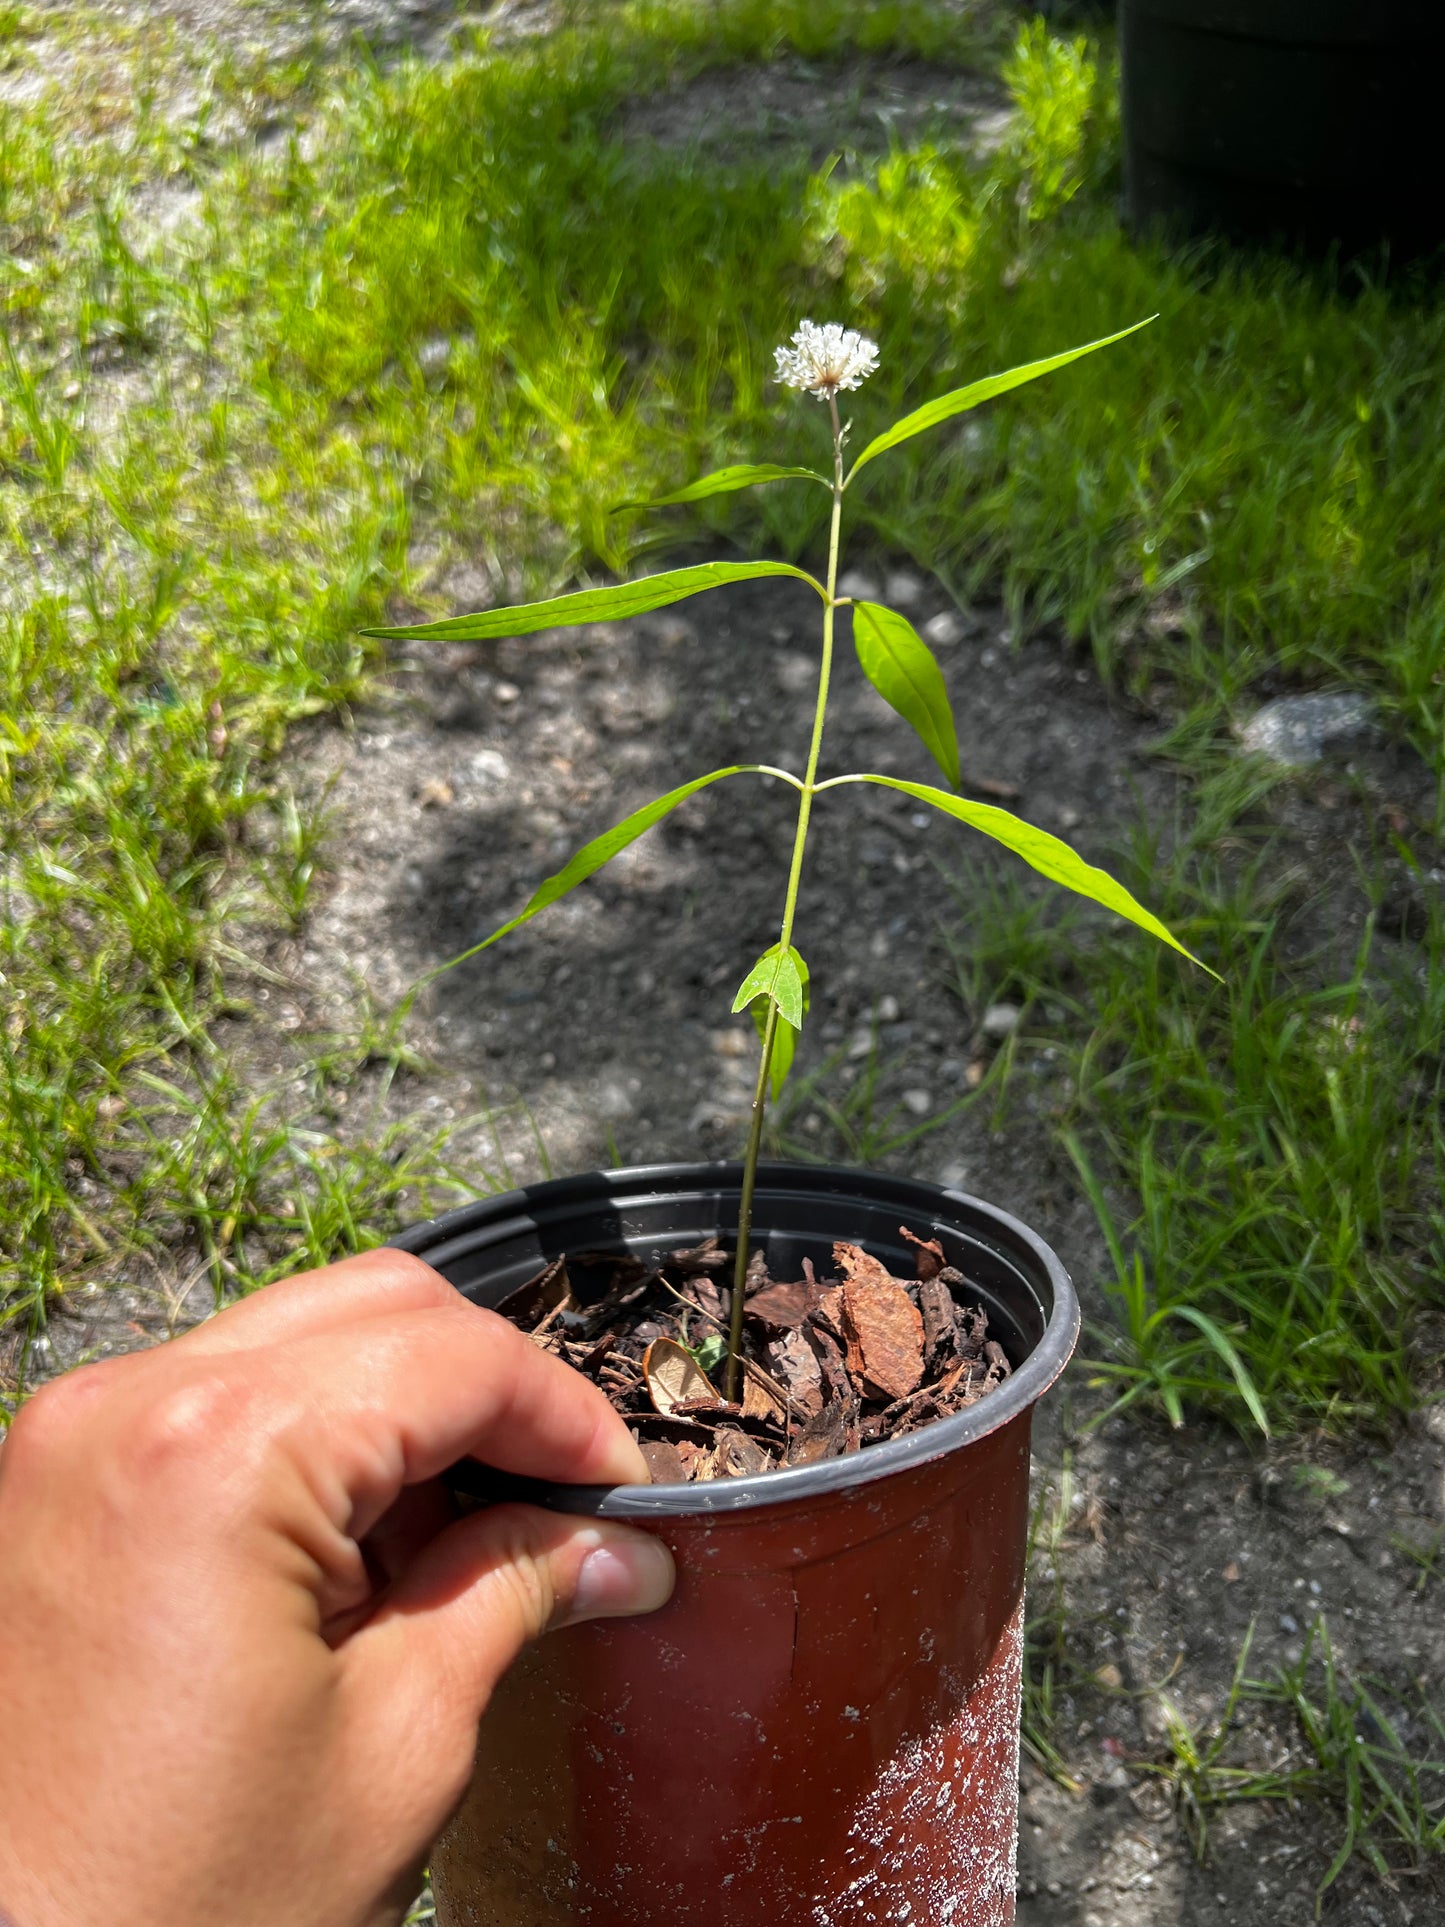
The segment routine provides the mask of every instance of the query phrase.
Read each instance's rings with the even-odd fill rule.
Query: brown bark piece
[[[923,1377],[924,1327],[922,1316],[902,1286],[885,1272],[880,1279],[871,1269],[865,1273],[859,1269],[844,1286],[845,1328],[850,1339],[849,1362],[851,1368],[855,1340],[867,1390],[892,1401],[903,1397],[916,1388]]]
[[[937,1275],[920,1281],[917,1292],[924,1330],[926,1371],[936,1375],[953,1363],[959,1355],[955,1317],[955,1304],[947,1285]]]
[[[935,1278],[945,1266],[945,1257],[939,1240],[923,1240],[905,1226],[899,1226],[900,1233],[904,1239],[915,1247],[915,1260],[917,1277],[923,1282]]]
[[[803,1281],[771,1284],[749,1297],[746,1302],[746,1316],[762,1321],[771,1331],[779,1332],[795,1328],[801,1324],[809,1308],[808,1286]]]
[[[771,1418],[786,1424],[787,1406],[785,1397],[771,1386],[759,1369],[744,1365],[744,1393],[742,1407],[744,1417]]]
[[[771,1374],[783,1385],[792,1403],[795,1417],[807,1422],[823,1410],[824,1396],[822,1368],[817,1354],[802,1331],[789,1331],[767,1347],[766,1361]]]
[[[819,1410],[795,1436],[788,1457],[788,1463],[795,1465],[811,1464],[842,1455],[845,1448],[847,1426],[842,1401],[835,1400]]]
[[[559,1256],[551,1261],[537,1274],[503,1298],[495,1308],[498,1314],[529,1332],[539,1320],[568,1301],[571,1292],[566,1258]]]
[[[879,1284],[895,1282],[885,1266],[857,1245],[836,1241],[833,1248],[835,1264],[846,1282],[868,1280]]]
[[[652,1484],[659,1484],[685,1482],[689,1475],[679,1449],[672,1444],[661,1440],[645,1440],[639,1442],[639,1448],[648,1467]]]
[[[719,1427],[714,1453],[718,1475],[734,1477],[748,1476],[771,1469],[775,1463],[774,1456],[765,1446],[740,1430],[729,1427]]]

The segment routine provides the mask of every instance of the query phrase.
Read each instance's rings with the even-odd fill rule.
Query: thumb
[[[653,1612],[670,1598],[675,1576],[671,1552],[657,1537],[638,1529],[509,1504],[478,1511],[454,1523],[432,1540],[399,1578],[372,1619],[347,1642],[347,1664],[369,1674],[389,1696],[408,1678],[422,1697],[443,1688],[462,1720],[474,1728],[497,1682],[525,1644],[545,1632],[590,1619]]]

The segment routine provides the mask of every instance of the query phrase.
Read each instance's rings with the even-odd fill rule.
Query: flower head
[[[805,319],[792,336],[792,345],[775,349],[777,381],[830,400],[839,390],[857,388],[878,366],[878,346],[855,330],[846,330],[838,323],[817,324]]]

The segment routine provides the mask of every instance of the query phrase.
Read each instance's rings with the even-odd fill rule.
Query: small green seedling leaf
[[[698,790],[724,778],[743,773],[763,773],[758,766],[744,765],[718,769],[682,785],[649,802],[577,851],[560,871],[542,881],[521,912],[476,945],[443,963],[421,980],[424,984],[493,945],[586,880]]]
[[[726,1357],[728,1348],[726,1339],[721,1333],[712,1333],[703,1339],[697,1346],[690,1348],[692,1357],[701,1370],[705,1373],[711,1374]]]
[[[775,1101],[782,1091],[794,1059],[801,1026],[793,1026],[781,1012],[775,1029],[769,1074],[771,1096]],[[767,1016],[770,1000],[766,995],[755,998],[750,1009],[761,1042],[766,1040]],[[808,967],[796,950],[794,956],[801,980],[802,994],[802,1017],[806,1019],[810,1006],[810,987]],[[761,961],[760,965],[777,952],[774,945]]]
[[[855,648],[864,673],[884,700],[913,727],[953,788],[959,784],[959,754],[955,728],[942,671],[928,647],[905,618],[880,604],[864,601],[854,605],[853,628]]]
[[[772,576],[791,577],[806,582],[823,597],[825,591],[812,575],[789,564],[768,561],[747,563],[712,562],[661,573],[604,588],[586,590],[540,602],[480,612],[430,623],[374,628],[362,633],[385,639],[430,640],[477,640],[522,635],[545,629],[584,625],[596,621],[627,618],[681,601],[699,593],[734,582]]]
[[[1218,974],[1187,950],[1159,919],[1137,902],[1127,890],[1104,871],[1087,863],[1065,842],[996,806],[974,803],[929,786],[877,774],[861,774],[832,780],[819,789],[850,782],[869,782],[897,790],[953,816],[1014,851],[1043,876],[1099,904],[1131,922],[1182,954],[1220,982]]]
[[[806,967],[795,949],[774,945],[762,955],[745,978],[737,993],[732,1008],[735,1014],[760,999],[776,1004],[781,1019],[796,1031],[801,1029],[803,1018],[803,977]]]
[[[832,487],[827,478],[806,467],[765,464],[737,464],[711,472],[676,491],[660,496],[625,502],[616,506],[610,513],[693,502],[715,495],[784,479],[802,478],[811,479],[826,488]]]
[[[866,462],[908,439],[960,413],[965,412],[994,397],[1047,374],[1097,350],[1126,338],[1158,317],[1152,315],[1124,330],[1062,353],[1013,368],[940,396],[906,416],[867,445],[860,453],[848,477],[849,483]]]

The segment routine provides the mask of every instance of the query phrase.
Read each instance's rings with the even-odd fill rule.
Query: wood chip
[[[801,1330],[786,1332],[768,1346],[766,1356],[769,1369],[786,1390],[796,1417],[805,1422],[822,1411],[824,1400],[822,1368],[817,1354]]]
[[[935,1276],[921,1281],[918,1287],[918,1301],[924,1327],[926,1371],[936,1375],[952,1364],[959,1354],[954,1302],[951,1292],[941,1278]]]
[[[648,1468],[653,1485],[685,1482],[688,1477],[688,1471],[678,1448],[672,1444],[661,1440],[645,1440],[639,1442],[639,1448]]]
[[[845,1329],[850,1340],[849,1361],[851,1366],[855,1341],[860,1356],[864,1380],[872,1395],[894,1400],[905,1396],[919,1385],[923,1375],[924,1329],[922,1316],[902,1286],[885,1271],[881,1278],[872,1270],[859,1269],[844,1286]]]
[[[856,1245],[844,1242],[834,1244],[834,1262],[845,1281],[868,1280],[881,1284],[892,1284],[896,1282],[881,1262]]]
[[[788,1413],[787,1397],[771,1384],[765,1374],[745,1361],[744,1366],[744,1393],[742,1410],[745,1417],[772,1418],[786,1424]]]
[[[809,1287],[804,1281],[770,1284],[747,1299],[745,1309],[747,1317],[755,1319],[777,1333],[801,1326],[809,1308]]]
[[[534,1276],[505,1296],[495,1307],[498,1314],[525,1329],[532,1327],[541,1319],[570,1301],[571,1293],[566,1257],[558,1256]]]
[[[678,1406],[685,1404],[697,1405],[721,1403],[715,1388],[688,1351],[680,1344],[668,1338],[656,1338],[648,1346],[641,1362],[649,1396],[655,1409],[664,1416],[671,1415]]]
[[[749,1476],[772,1469],[775,1462],[773,1454],[763,1445],[740,1430],[730,1427],[721,1427],[718,1432],[714,1452],[717,1475],[727,1477]]]
[[[914,1246],[916,1271],[918,1278],[923,1281],[935,1278],[945,1266],[945,1256],[939,1240],[924,1240],[918,1237],[905,1226],[899,1226],[900,1232],[905,1241]]]

